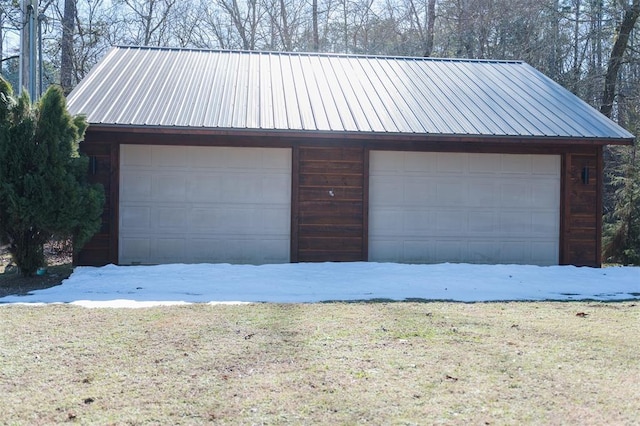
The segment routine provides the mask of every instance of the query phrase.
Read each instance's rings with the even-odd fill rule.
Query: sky
[[[365,262],[346,263],[297,263],[260,265],[200,264],[174,264],[150,266],[131,266],[77,267],[70,277],[57,286],[33,292],[24,296],[7,296],[0,299],[0,305],[18,303],[33,304],[68,303],[91,308],[107,307],[134,308],[191,303],[241,303],[262,302],[285,303],[308,303],[332,301],[360,301],[381,299],[398,301],[413,300],[428,300],[470,302],[501,301],[556,301],[589,300],[607,301],[640,300],[640,267],[618,267],[596,268],[568,266],[493,265],[450,264],[420,265]]]

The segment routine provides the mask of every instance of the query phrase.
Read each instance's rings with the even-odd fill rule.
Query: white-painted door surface
[[[119,264],[189,263],[218,262],[261,264],[288,262],[290,250],[291,149],[132,145],[122,145],[120,154],[119,245]]]
[[[369,221],[369,260],[414,263],[466,262],[471,263],[509,263],[547,265],[559,264],[560,184],[560,155],[528,155],[402,152],[372,151],[370,156]]]

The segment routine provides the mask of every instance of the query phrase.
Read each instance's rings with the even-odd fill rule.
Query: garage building
[[[141,47],[113,47],[68,97],[69,111],[86,115],[90,125],[80,149],[91,157],[91,179],[104,185],[107,197],[101,230],[74,259],[79,265],[221,262],[254,264],[317,261],[366,261],[420,263],[446,262],[601,265],[603,145],[632,143],[633,135],[524,62],[300,53],[195,50]]]

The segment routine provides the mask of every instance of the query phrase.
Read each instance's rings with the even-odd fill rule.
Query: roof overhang
[[[190,127],[170,126],[145,126],[102,124],[90,124],[88,132],[97,132],[144,134],[183,135],[222,137],[266,138],[307,139],[334,139],[359,141],[410,142],[439,142],[443,143],[452,142],[481,143],[516,144],[555,144],[593,146],[616,145],[632,145],[636,138],[606,138],[568,137],[549,135],[533,136],[511,135],[438,134],[364,132],[280,130]]]

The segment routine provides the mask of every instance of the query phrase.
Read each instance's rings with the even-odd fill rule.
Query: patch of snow
[[[7,296],[0,299],[0,304],[25,303],[33,304],[70,303],[87,307],[143,307],[192,303],[247,303],[256,302],[303,303],[384,299],[399,301],[408,300],[441,300],[467,302],[497,301],[584,300],[606,301],[640,299],[640,267],[620,267],[598,268],[562,266],[443,264],[427,265],[364,262],[340,263],[329,262],[258,265],[202,264],[175,264],[148,266],[131,266],[77,267],[71,276],[60,285],[37,291],[25,296]]]

